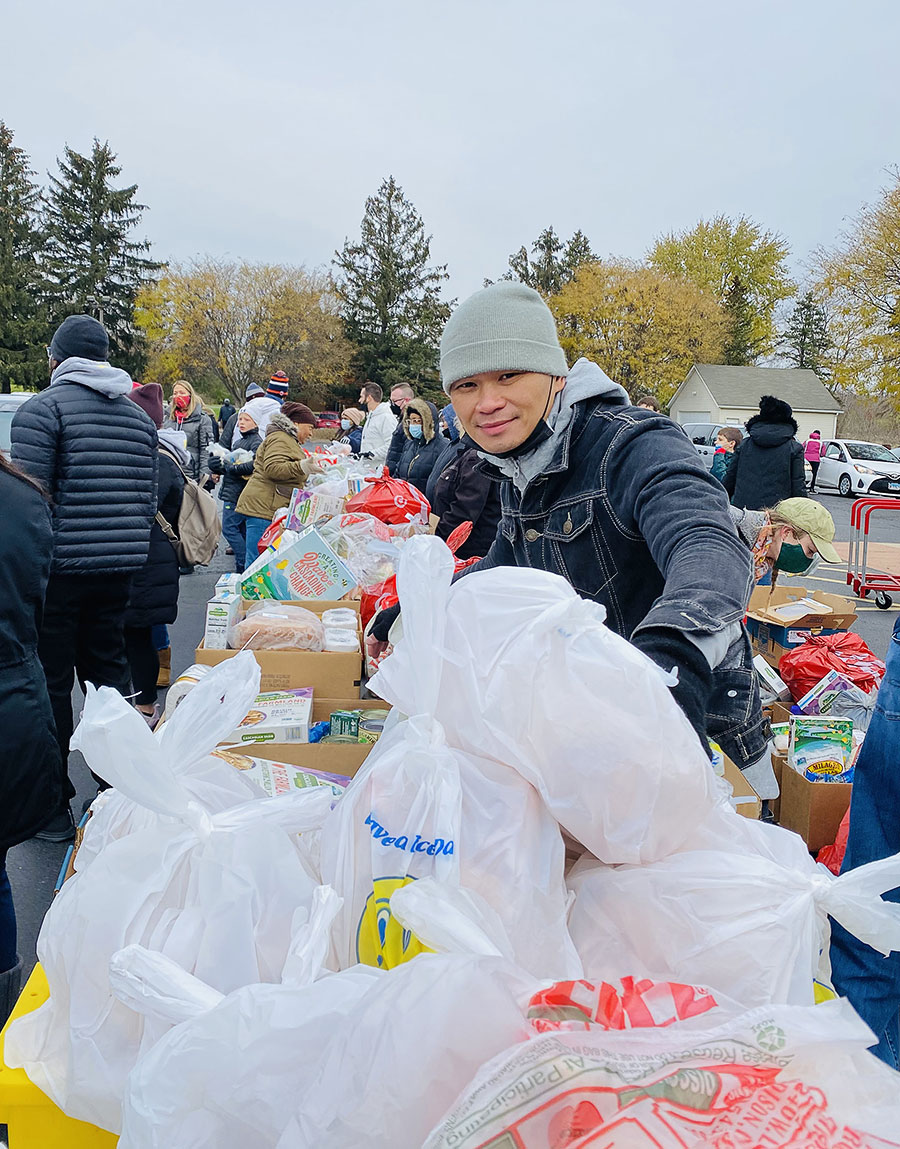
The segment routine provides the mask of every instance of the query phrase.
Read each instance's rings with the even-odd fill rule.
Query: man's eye
[[[509,372],[501,375],[500,377],[500,381],[506,381],[517,377],[523,373],[521,372]]]

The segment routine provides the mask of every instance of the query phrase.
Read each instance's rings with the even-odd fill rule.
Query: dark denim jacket
[[[502,519],[495,542],[480,566],[530,566],[562,575],[581,595],[605,606],[609,628],[628,639],[641,629],[664,627],[700,637],[720,634],[742,623],[753,577],[747,551],[736,534],[723,488],[708,472],[679,427],[666,417],[602,397],[576,403],[569,427],[560,435],[551,463],[520,492],[513,483],[491,468],[501,481]],[[763,755],[769,727],[762,716],[748,637],[742,627],[715,671],[707,730],[739,765],[746,766]]]

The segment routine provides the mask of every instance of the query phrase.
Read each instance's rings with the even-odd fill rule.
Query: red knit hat
[[[266,393],[282,402],[287,398],[289,387],[289,378],[285,372],[279,370],[272,375],[269,382]]]
[[[161,428],[163,421],[163,394],[162,387],[157,383],[149,383],[134,387],[129,397],[148,414],[157,428]]]

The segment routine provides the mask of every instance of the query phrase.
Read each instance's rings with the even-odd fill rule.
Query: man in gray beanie
[[[75,835],[69,803],[75,792],[66,770],[73,726],[72,697],[74,678],[130,694],[130,672],[125,649],[124,622],[133,573],[145,564],[156,507],[157,467],[157,432],[154,422],[131,398],[131,376],[107,363],[110,342],[103,326],[89,315],[68,316],[55,332],[49,348],[50,386],[19,407],[11,426],[12,458],[47,490],[53,510],[54,553],[46,594],[38,651],[47,682],[61,755],[65,803],[38,836],[60,842]]]
[[[463,430],[479,447],[490,471],[500,483],[503,515],[497,537],[479,567],[529,566],[561,575],[583,596],[605,605],[608,625],[668,671],[677,665],[680,679],[672,692],[701,738],[714,737],[768,798],[777,796],[767,748],[769,730],[762,713],[749,642],[742,623],[751,583],[750,561],[731,521],[727,499],[677,425],[659,413],[631,406],[627,392],[584,357],[569,369],[550,310],[537,292],[519,283],[502,282],[475,293],[458,308],[447,323],[441,341],[441,379]],[[384,639],[386,618],[377,620],[371,632],[376,643]]]

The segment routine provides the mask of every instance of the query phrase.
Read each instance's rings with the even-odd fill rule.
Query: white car
[[[900,462],[892,451],[877,443],[851,440],[831,440],[823,443],[819,469],[816,481],[816,489],[835,489],[843,496],[858,497],[864,495],[900,495]]]
[[[11,445],[10,431],[12,420],[22,404],[34,396],[35,392],[16,392],[7,394],[0,394],[0,451],[9,457]]]

